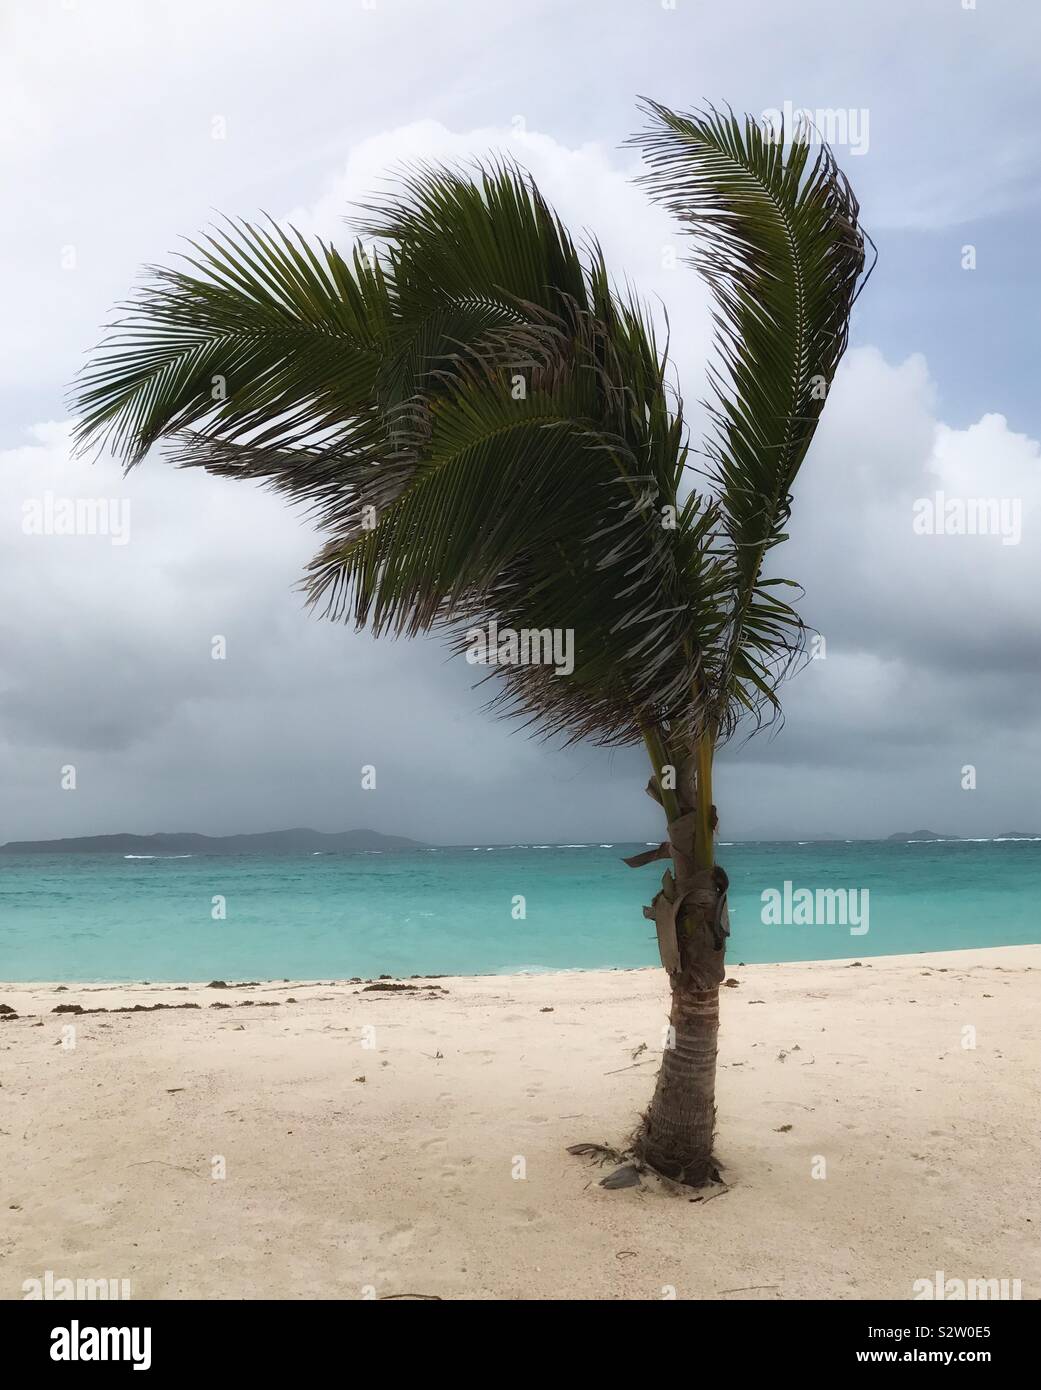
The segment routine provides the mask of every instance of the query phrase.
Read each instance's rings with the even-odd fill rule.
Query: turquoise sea
[[[0,980],[139,981],[344,978],[357,975],[468,974],[652,965],[658,961],[651,924],[640,913],[659,885],[663,864],[630,870],[619,859],[644,846],[616,845],[458,847],[401,852],[266,857],[257,855],[130,858],[114,855],[0,855]],[[767,842],[721,845],[717,856],[729,872],[732,937],[727,957],[735,963],[850,957],[1041,942],[1041,841]],[[867,933],[851,935],[848,925],[764,923],[762,893],[772,889],[783,895],[786,880],[793,889],[867,891]]]

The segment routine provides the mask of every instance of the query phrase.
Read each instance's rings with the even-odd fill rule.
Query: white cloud
[[[620,288],[631,282],[648,304],[664,345],[667,331],[665,308],[672,326],[674,363],[693,412],[704,387],[703,373],[712,335],[708,295],[701,281],[681,262],[688,249],[670,216],[650,202],[633,180],[640,171],[638,160],[620,160],[595,142],[572,149],[544,133],[499,126],[454,133],[440,123],[428,119],[361,141],[315,202],[292,210],[283,218],[301,231],[343,244],[355,234],[348,222],[359,215],[359,206],[394,189],[396,173],[421,162],[466,167],[499,156],[512,159],[528,171],[579,242],[593,235],[599,241]]]
[[[1041,584],[1041,463],[1038,442],[1010,430],[1002,415],[987,415],[966,429],[954,429],[934,417],[935,390],[920,356],[890,366],[874,348],[850,351],[835,383],[813,447],[797,484],[791,546],[778,553],[778,566],[807,586],[806,615],[829,629],[837,648],[871,645],[927,660],[943,651],[954,661],[960,652],[966,665],[982,658],[999,668],[1022,669],[1027,650],[1041,648],[1041,615],[1033,598]],[[1019,545],[1006,545],[995,535],[915,534],[915,502],[940,491],[949,499],[1003,499],[1019,505],[1023,530]]]

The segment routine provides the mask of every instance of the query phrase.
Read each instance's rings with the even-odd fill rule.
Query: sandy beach
[[[196,985],[2,985],[0,1091],[0,1297],[22,1299],[26,1279],[127,1278],[132,1298],[379,1298],[422,1295],[450,1299],[909,1299],[918,1278],[1020,1278],[1023,1299],[1041,1296],[1038,1097],[1040,945],[839,962],[732,966],[723,996],[717,1150],[725,1182],[696,1199],[645,1174],[640,1186],[609,1191],[598,1184],[613,1168],[566,1152],[583,1140],[621,1148],[652,1091],[665,1019],[666,980],[660,969],[409,980],[406,988],[368,988],[369,982]]]

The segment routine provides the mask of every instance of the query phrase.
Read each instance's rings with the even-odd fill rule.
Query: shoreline
[[[732,966],[722,990],[717,1151],[726,1185],[698,1198],[645,1174],[639,1187],[609,1191],[598,1184],[610,1170],[566,1150],[584,1141],[621,1147],[650,1097],[661,1051],[668,981],[660,968],[372,982],[230,982],[223,990],[197,984],[0,985],[0,1001],[21,1015],[0,1023],[4,1116],[0,1129],[0,1298],[21,1299],[23,1282],[44,1277],[129,1279],[132,1298],[363,1298],[418,1293],[449,1299],[663,1299],[853,1299],[911,1299],[918,1279],[1019,1278],[1024,1300],[1041,1296],[1036,1204],[1036,1064],[1041,1038],[1036,999],[1041,946],[1014,946],[808,963]]]
[[[623,974],[662,974],[662,966],[655,964],[645,966],[541,967],[507,971],[460,974],[426,974],[337,977],[332,979],[273,977],[249,981],[226,980],[218,983],[225,988],[270,987],[277,988],[338,987],[389,981],[409,984],[438,980],[472,981],[556,978],[562,976],[613,976]],[[923,959],[962,958],[968,955],[988,956],[998,952],[1041,952],[1041,943],[1018,943],[1009,945],[954,947],[939,951],[925,951],[872,956],[864,954],[845,957],[824,957],[768,962],[746,962],[727,961],[727,970],[822,967],[844,967],[859,963],[865,968],[876,963],[912,963]],[[0,993],[55,990],[126,991],[146,989],[175,991],[209,989],[214,982],[179,978],[174,980],[117,980],[95,979],[84,981],[57,978],[50,980],[0,981]]]

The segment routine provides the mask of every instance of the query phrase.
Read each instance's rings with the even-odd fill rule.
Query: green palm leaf
[[[828,148],[822,147],[811,164],[810,131],[768,133],[747,116],[743,121],[717,110],[679,115],[656,103],[645,102],[650,128],[634,138],[651,168],[639,181],[679,219],[694,241],[693,261],[709,284],[715,300],[719,365],[710,372],[712,435],[706,443],[709,479],[721,501],[737,579],[727,655],[714,703],[716,724],[725,734],[744,712],[775,704],[774,687],[802,642],[799,616],[761,579],[767,553],[784,539],[794,480],[805,456],[847,341],[851,307],[864,281],[865,235],[858,223],[858,203]]]
[[[383,273],[356,253],[350,268],[335,249],[319,244],[317,250],[276,227],[260,229],[242,223],[192,244],[192,254],[182,258],[195,271],[157,267],[116,322],[73,388],[80,445],[103,441],[133,465],[161,438],[198,425],[224,440],[290,444],[323,434],[346,438],[356,414],[367,415],[389,327],[390,309]]]

